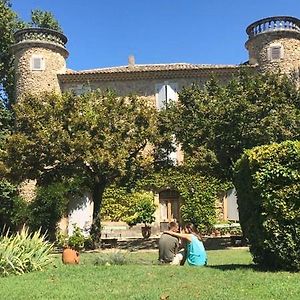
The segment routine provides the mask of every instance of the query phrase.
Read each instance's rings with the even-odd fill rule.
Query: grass
[[[300,291],[300,273],[278,272],[266,272],[258,271],[251,263],[251,257],[248,251],[243,249],[208,251],[209,267],[191,267],[187,266],[179,267],[157,264],[157,253],[130,253],[126,254],[127,265],[94,265],[95,261],[108,254],[94,253],[87,253],[81,254],[81,265],[67,266],[61,264],[59,255],[55,257],[55,266],[43,272],[35,272],[19,276],[12,276],[0,279],[0,299],[141,299],[219,299],[290,299],[299,299]]]

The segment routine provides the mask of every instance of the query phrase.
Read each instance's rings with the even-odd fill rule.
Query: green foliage
[[[52,262],[49,255],[52,249],[52,244],[47,243],[45,240],[45,236],[41,235],[39,231],[29,235],[29,230],[23,227],[22,231],[14,235],[10,236],[6,235],[0,238],[0,276],[5,276],[13,274],[19,275],[25,273],[39,270],[38,271],[42,270]]]
[[[73,234],[69,237],[68,242],[68,246],[78,251],[84,248],[85,237],[84,236],[81,229],[79,227],[75,226],[74,229]]]
[[[27,203],[18,195],[18,191],[16,186],[3,179],[4,180],[0,180],[0,230],[5,229],[9,229],[12,233],[19,229],[20,226],[26,221],[27,217]]]
[[[13,56],[10,50],[10,47],[14,42],[13,34],[15,30],[22,28],[22,24],[18,18],[16,13],[11,9],[10,1],[0,1],[0,57],[0,103],[3,101],[7,102],[7,97],[11,102],[13,98],[14,88],[14,77],[13,60]]]
[[[43,233],[47,233],[48,237],[54,241],[57,223],[66,213],[67,209],[69,188],[65,183],[54,183],[47,186],[38,187],[37,190],[35,199],[30,203],[28,208],[29,214],[29,225],[32,230],[37,230],[40,228]]]
[[[64,248],[69,247],[77,251],[79,251],[86,247],[85,246],[86,240],[89,238],[85,238],[83,234],[81,229],[75,224],[73,224],[73,232],[71,236],[69,236],[65,234],[60,231],[57,232],[56,239],[56,245],[59,247]]]
[[[167,169],[158,173],[156,173],[138,183],[138,187],[150,190],[159,191],[163,189],[170,189],[178,191],[182,200],[181,213],[182,221],[186,223],[194,223],[200,231],[209,231],[216,222],[216,203],[219,199],[219,192],[228,189],[230,185],[228,183],[224,183],[212,177],[202,176],[198,174],[188,172],[186,168],[182,168],[177,170]]]
[[[154,204],[154,200],[153,193],[144,191],[140,191],[142,192],[135,192],[131,194],[131,199],[133,204],[131,206],[129,210],[130,214],[125,220],[128,224],[130,226],[136,225],[136,224],[140,223],[144,223],[145,225],[149,224],[149,225],[155,221],[155,217],[154,214],[156,209],[156,205]]]
[[[121,179],[130,177],[141,169],[146,168],[151,162],[148,156],[142,153],[148,142],[154,138],[156,133],[156,112],[152,105],[143,99],[132,96],[126,97],[119,97],[112,91],[96,91],[78,96],[70,93],[61,95],[53,94],[45,94],[38,96],[30,96],[15,105],[16,123],[15,132],[8,138],[7,147],[7,165],[12,168],[12,175],[19,180],[31,178],[46,182],[54,178],[76,176],[86,179],[86,183],[93,192],[94,209],[93,218],[97,224],[103,193],[107,186]]]
[[[269,73],[252,75],[241,72],[237,77],[232,79],[226,84],[220,83],[213,79],[206,83],[204,88],[195,85],[182,90],[179,96],[179,103],[168,109],[170,119],[173,126],[177,141],[181,143],[184,151],[191,159],[196,170],[222,178],[231,180],[234,162],[239,158],[245,149],[249,149],[255,146],[288,140],[299,139],[300,135],[300,93],[295,83],[287,77]]]
[[[3,177],[7,176],[7,175],[9,171],[5,165],[3,160],[5,156],[6,152],[5,151],[5,145],[6,139],[9,135],[11,133],[13,121],[13,117],[11,112],[4,104],[0,99],[0,178]]]
[[[130,215],[130,209],[133,204],[130,192],[125,188],[114,185],[107,188],[103,196],[103,200],[101,210],[101,216],[104,221],[110,221],[115,222],[123,220]]]
[[[30,27],[46,28],[50,29],[55,30],[62,33],[62,29],[58,22],[52,13],[47,11],[42,11],[38,9],[36,9],[31,11],[31,17],[32,21],[29,24],[32,26]]]
[[[241,225],[245,236],[249,239],[250,245],[250,249],[256,263],[271,268],[291,270],[296,271],[300,271],[300,141],[295,142],[287,141],[280,144],[274,144],[258,147],[251,150],[247,150],[238,162],[236,166],[235,184],[237,191]]]
[[[106,191],[103,198],[103,204],[101,210],[101,215],[104,220],[115,221],[123,221],[127,222],[131,226],[135,225],[138,223],[151,223],[155,221],[154,215],[153,217],[156,208],[153,202],[153,193],[141,190],[139,191],[129,191],[125,187],[111,186]]]

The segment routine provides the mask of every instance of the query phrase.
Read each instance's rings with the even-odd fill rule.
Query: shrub
[[[128,260],[126,254],[118,252],[116,252],[104,256],[104,255],[97,257],[96,262],[95,260],[95,265],[123,265],[128,264]]]
[[[132,201],[134,204],[131,209],[131,215],[127,218],[125,220],[128,224],[130,227],[139,223],[150,224],[155,221],[155,219],[154,214],[156,209],[156,205],[154,204],[153,193],[149,192],[142,191],[140,192],[136,192],[132,194]]]
[[[73,249],[74,250],[79,251],[85,248],[85,242],[89,240],[89,238],[85,238],[82,232],[82,229],[75,225],[74,223],[73,228],[74,226],[73,235],[69,236],[58,231],[56,237],[56,242],[55,244],[59,247],[64,248],[68,247]]]
[[[9,237],[7,234],[0,239],[0,276],[6,276],[12,274],[16,274],[18,275],[29,272],[43,269],[51,263],[50,252],[52,249],[52,245],[45,241],[45,235],[41,235],[39,231],[29,235],[29,230],[23,227],[20,233],[18,233]]]
[[[235,184],[237,192],[241,226],[245,236],[249,240],[251,252],[255,262],[262,266],[270,268],[300,271],[300,141],[295,142],[287,141],[280,144],[275,144],[253,148],[252,150],[248,150],[237,163],[235,170]]]
[[[18,197],[17,187],[10,183],[6,180],[0,180],[0,230],[4,228],[10,229],[10,232],[14,232],[23,224],[26,219],[26,213],[27,205],[25,201],[19,196]]]
[[[68,186],[63,183],[54,183],[47,186],[42,187],[38,187],[36,196],[33,202],[29,206],[29,225],[32,230],[37,230],[40,228],[43,233],[47,233],[50,239],[54,241],[55,237],[57,223],[62,217],[66,213],[68,200]]]
[[[130,194],[125,188],[119,187],[113,185],[106,189],[103,196],[103,200],[101,208],[101,216],[103,220],[111,221],[114,222],[123,220],[127,218],[130,214],[130,209],[132,205]]]

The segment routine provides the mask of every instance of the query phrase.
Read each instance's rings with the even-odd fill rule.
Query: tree
[[[219,177],[231,180],[234,162],[240,157],[244,150],[260,145],[283,141],[288,139],[293,140],[300,138],[300,94],[294,81],[285,76],[281,76],[277,74],[264,74],[250,75],[241,71],[238,77],[231,80],[226,85],[222,85],[212,78],[204,87],[194,86],[184,89],[179,96],[179,102],[170,109],[169,117],[173,123],[177,140],[181,143],[187,158],[196,167],[200,170],[204,169]]]
[[[16,124],[15,132],[9,137],[7,145],[7,163],[12,169],[12,175],[19,180],[30,179],[36,179],[40,182],[50,182],[61,176],[81,176],[93,192],[94,209],[93,214],[93,233],[98,234],[100,219],[99,213],[101,206],[103,193],[107,186],[112,183],[130,176],[147,163],[146,155],[142,153],[146,146],[155,136],[156,129],[155,125],[156,115],[155,108],[142,99],[132,96],[120,98],[112,91],[103,92],[98,91],[78,96],[70,93],[61,95],[53,94],[45,94],[38,96],[28,96],[15,106]]]
[[[42,11],[38,9],[31,11],[31,20],[32,20],[29,24],[32,26],[30,27],[46,28],[50,29],[55,30],[62,33],[62,29],[60,25],[51,12],[46,11]]]
[[[13,35],[14,31],[22,27],[22,24],[18,18],[16,14],[11,8],[10,1],[6,0],[0,0],[0,56],[0,101],[7,102],[7,99],[13,99],[14,77],[13,60],[13,56],[10,50],[10,46],[14,43]]]
[[[5,106],[3,102],[0,101],[0,175],[1,177],[5,175],[7,171],[3,163],[3,159],[2,158],[5,153],[4,145],[6,140],[6,139],[10,133],[12,128],[12,114],[10,110]]]

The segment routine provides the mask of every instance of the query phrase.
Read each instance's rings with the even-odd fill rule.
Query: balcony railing
[[[16,43],[18,43],[28,41],[46,41],[64,47],[67,42],[67,40],[66,36],[61,33],[54,30],[43,28],[26,28],[28,29],[24,29],[16,31],[14,35]]]
[[[299,32],[300,34],[300,20],[296,18],[292,17],[284,16],[275,16],[277,17],[273,17],[265,18],[261,20],[255,22],[248,26],[246,30],[247,33],[249,38],[251,38],[263,33],[267,32],[282,31],[290,31]]]

